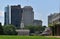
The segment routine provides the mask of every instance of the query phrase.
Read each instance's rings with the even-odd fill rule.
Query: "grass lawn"
[[[60,39],[60,38],[52,37],[40,36],[0,36],[0,39]]]

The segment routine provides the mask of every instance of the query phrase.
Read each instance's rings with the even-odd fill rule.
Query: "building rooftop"
[[[30,6],[26,6],[23,8],[33,8]]]
[[[38,21],[42,22],[42,20],[35,20],[33,21]]]
[[[32,10],[34,9],[30,6],[26,6],[22,8],[28,10]]]

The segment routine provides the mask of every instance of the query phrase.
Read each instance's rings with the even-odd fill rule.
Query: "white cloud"
[[[3,26],[4,24],[4,12],[2,11],[0,11],[0,21],[2,24]]]
[[[24,6],[21,6],[22,9]]]
[[[3,17],[4,17],[4,12],[2,11],[0,11],[0,16]]]

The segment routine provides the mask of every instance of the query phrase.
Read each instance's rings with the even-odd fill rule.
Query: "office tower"
[[[31,6],[25,6],[23,9],[23,13],[22,13],[24,24],[24,26],[33,25],[34,18],[34,14],[33,9]]]
[[[6,8],[5,6],[5,23],[4,24],[6,25],[11,24],[18,28],[20,28],[21,19],[22,17],[22,10],[20,5],[9,6],[9,4]]]

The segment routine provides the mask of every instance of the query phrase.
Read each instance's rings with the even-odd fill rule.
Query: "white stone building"
[[[60,13],[56,13],[49,15],[48,18],[48,24],[60,23]]]

